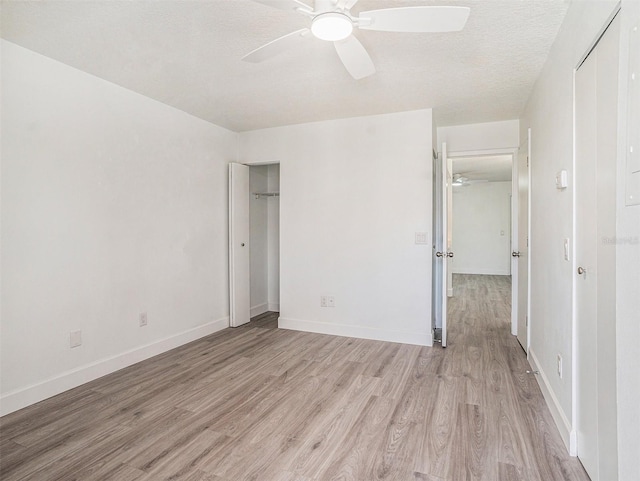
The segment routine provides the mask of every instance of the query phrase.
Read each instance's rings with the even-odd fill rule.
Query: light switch
[[[416,232],[415,235],[415,244],[427,244],[427,233],[425,232]]]
[[[567,261],[571,260],[570,259],[570,240],[569,238],[565,238],[564,241],[564,259]]]
[[[567,188],[568,184],[568,175],[566,170],[560,170],[556,175],[556,188],[559,189],[563,189]]]
[[[70,333],[70,348],[79,347],[82,343],[81,331],[74,331]]]

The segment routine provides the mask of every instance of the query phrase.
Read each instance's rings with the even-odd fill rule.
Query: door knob
[[[436,257],[443,257],[443,252],[436,252]]]
[[[454,253],[452,252],[447,252],[447,257],[452,258],[454,257]]]
[[[521,254],[519,253],[521,252],[513,251],[512,253],[512,257],[520,257]]]
[[[580,275],[582,275],[586,273],[586,269],[585,269],[582,267],[578,267],[577,272]]]
[[[245,245],[245,243],[241,243],[241,247],[244,247]]]

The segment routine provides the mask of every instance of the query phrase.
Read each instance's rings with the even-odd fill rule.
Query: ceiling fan
[[[471,180],[461,174],[453,174],[452,179],[453,177],[452,186],[468,186],[473,184],[482,183],[486,183],[489,181],[487,180],[481,179],[475,180]]]
[[[257,63],[272,57],[298,44],[301,39],[314,37],[326,41],[332,41],[338,55],[349,74],[355,79],[360,79],[373,74],[376,70],[370,57],[365,48],[352,33],[354,28],[377,31],[422,33],[427,32],[446,32],[463,30],[470,12],[469,7],[447,6],[423,6],[401,7],[364,11],[355,16],[349,11],[359,0],[315,0],[314,9],[301,0],[252,0],[259,3],[284,10],[295,11],[311,20],[310,26],[293,32],[276,39],[256,49],[244,56],[241,60]]]

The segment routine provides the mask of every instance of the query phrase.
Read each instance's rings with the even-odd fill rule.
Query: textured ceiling
[[[566,0],[472,0],[468,1],[398,0],[360,0],[351,11],[414,5],[456,5],[472,7],[468,22],[463,32],[427,34],[356,31],[356,35],[368,50],[378,73],[357,82],[345,71],[331,44],[315,39],[302,39],[299,46],[259,65],[242,62],[239,58],[262,44],[309,24],[306,17],[246,0],[152,1],[2,1],[2,38],[222,126],[237,131],[320,120],[433,107],[437,123],[442,126],[517,118],[522,110],[569,5]]]
[[[508,181],[512,180],[512,155],[496,155],[494,156],[488,156],[466,157],[454,158],[452,162],[453,166],[453,174],[459,174],[469,180],[485,180],[491,182]]]

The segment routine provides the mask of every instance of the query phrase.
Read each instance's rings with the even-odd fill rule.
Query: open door
[[[250,252],[249,247],[250,225],[250,210],[249,167],[238,163],[229,163],[229,264],[230,286],[230,327],[237,327],[250,321]]]
[[[518,197],[517,210],[517,230],[512,254],[513,258],[512,271],[516,280],[512,295],[514,299],[512,303],[516,317],[517,333],[517,338],[523,349],[528,353],[528,333],[529,329],[528,322],[528,296],[529,236],[529,172],[531,137],[531,129],[529,129],[526,144],[521,147],[517,159],[517,193]]]
[[[435,255],[437,259],[436,265],[441,274],[439,281],[441,285],[439,290],[437,290],[439,299],[435,300],[441,305],[440,314],[440,340],[443,347],[447,347],[447,317],[448,283],[449,278],[448,265],[448,259],[454,256],[450,244],[449,213],[450,189],[452,178],[452,162],[448,157],[446,143],[443,143],[439,184],[440,204],[440,211],[438,216],[441,222],[438,231],[439,237],[436,241],[436,250]]]
[[[453,238],[453,163],[451,158],[445,158],[445,165],[447,174],[445,187],[447,199],[445,207],[446,210],[447,222],[445,226],[446,238],[446,251],[450,253],[452,252]],[[451,265],[447,262],[447,297],[453,297],[453,270]],[[452,253],[449,258],[454,257]]]

